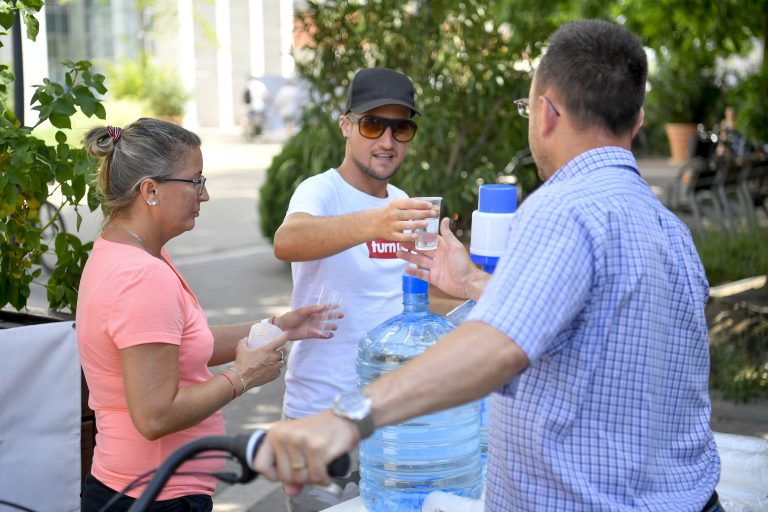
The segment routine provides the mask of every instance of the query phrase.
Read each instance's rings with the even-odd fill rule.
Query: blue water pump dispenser
[[[380,428],[360,445],[360,494],[368,512],[421,512],[424,499],[430,493],[438,490],[466,497],[479,498],[483,487],[479,440],[479,402],[468,404],[415,418],[394,426]],[[403,311],[370,331],[359,343],[356,365],[359,385],[364,386],[379,377],[394,371],[423,352],[454,328],[454,324],[428,310],[428,282],[404,274],[403,279]]]
[[[478,209],[473,212],[472,216],[470,254],[472,261],[481,266],[483,270],[489,273],[493,273],[500,257],[506,248],[510,226],[517,206],[517,189],[514,185],[498,184],[481,185],[479,190]],[[488,431],[490,416],[491,398],[488,396],[480,400],[481,427],[480,432],[481,457],[483,474],[487,465]],[[446,318],[456,325],[461,324],[467,317],[475,305],[475,301],[469,299],[447,314]]]

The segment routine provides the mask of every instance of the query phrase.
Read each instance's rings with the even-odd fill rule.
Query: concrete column
[[[295,73],[295,63],[291,51],[293,44],[294,14],[294,7],[293,0],[280,0],[280,31],[281,53],[281,73],[283,77],[292,77]]]
[[[266,72],[266,60],[264,38],[264,4],[263,0],[249,0],[250,38],[250,74],[255,77],[263,76]]]
[[[215,22],[217,42],[218,43],[216,60],[217,64],[217,73],[219,117],[219,127],[224,128],[230,128],[234,127],[232,59],[231,38],[230,0],[215,0]]]
[[[179,31],[178,35],[179,45],[179,63],[178,70],[182,86],[190,95],[185,107],[184,126],[195,129],[199,126],[198,106],[194,94],[197,78],[194,27],[194,15],[193,0],[177,0]]]

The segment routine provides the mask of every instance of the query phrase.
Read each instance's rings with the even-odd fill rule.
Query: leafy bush
[[[707,306],[709,316],[711,365],[710,388],[722,394],[723,398],[744,402],[757,398],[768,398],[768,324],[763,316],[740,308],[735,308],[718,299],[712,299]],[[711,285],[715,285],[768,273],[768,229],[762,228],[754,231],[748,230],[725,236],[720,230],[695,235],[694,240]],[[768,286],[763,291],[768,296]]]
[[[758,73],[745,77],[729,92],[728,97],[736,112],[736,128],[741,131],[750,139],[759,143],[768,144],[768,103],[766,99],[766,91],[768,91],[768,67],[764,74]]]
[[[115,99],[134,99],[146,102],[150,115],[158,116],[175,117],[183,115],[185,105],[190,95],[181,85],[177,74],[169,68],[156,65],[146,58],[142,58],[136,61],[129,60],[117,65],[105,64],[108,77],[107,82]]]
[[[768,229],[759,228],[755,230],[745,230],[727,235],[719,231],[708,231],[700,234],[694,233],[694,241],[703,264],[709,281],[712,286],[722,283],[759,275],[768,274]]]
[[[78,228],[82,219],[77,209],[87,192],[87,179],[93,170],[93,164],[83,148],[71,147],[63,130],[71,128],[71,117],[79,110],[87,117],[105,118],[106,111],[98,98],[106,92],[103,75],[92,73],[90,61],[64,62],[67,69],[64,86],[46,79],[37,87],[31,101],[39,115],[38,123],[31,127],[23,126],[8,104],[8,85],[14,83],[14,76],[7,65],[0,65],[0,208],[0,308],[8,304],[18,310],[26,307],[32,281],[42,274],[38,265],[44,252],[55,249],[57,260],[47,284],[47,296],[50,308],[59,311],[67,309],[74,312],[81,273],[91,244],[83,244],[74,234],[58,232],[52,249],[43,242],[42,232],[47,226],[40,225],[40,207],[56,192],[60,193],[61,201],[54,204],[58,212],[66,206],[73,206],[78,216]],[[5,36],[13,21],[14,3],[10,0],[0,0],[0,36]],[[28,38],[35,39],[37,24],[33,15],[43,4],[26,2],[23,6]],[[52,143],[38,137],[39,127],[48,122],[57,130]],[[98,206],[98,202],[88,191],[88,205],[92,211]]]
[[[530,67],[526,67],[529,42],[518,33],[512,33],[498,26],[492,3],[476,0],[459,3],[446,1],[404,4],[398,0],[362,3],[341,1],[310,2],[306,14],[306,29],[312,33],[315,44],[296,55],[298,73],[310,84],[316,104],[304,118],[300,133],[288,143],[268,174],[261,196],[271,206],[262,208],[262,227],[264,235],[271,238],[282,220],[291,193],[279,187],[287,184],[292,187],[309,174],[323,171],[341,163],[344,148],[337,122],[349,82],[358,69],[374,66],[383,66],[399,70],[412,78],[416,89],[418,107],[424,115],[417,118],[419,129],[403,165],[392,182],[414,196],[443,195],[444,212],[455,219],[460,230],[467,230],[477,203],[478,187],[484,183],[493,183],[506,173],[505,169],[512,155],[527,146],[527,124],[518,114],[512,100],[527,96],[530,82]],[[536,175],[530,167],[521,172]],[[310,148],[296,147],[308,143]],[[333,143],[333,148],[321,147]]]
[[[723,398],[743,402],[747,402],[753,399],[768,399],[768,324],[758,316],[741,310],[734,310],[719,316],[710,330],[710,347],[711,363],[710,388],[722,393]]]

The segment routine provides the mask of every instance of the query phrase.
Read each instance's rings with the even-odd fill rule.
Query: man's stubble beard
[[[364,174],[368,176],[377,180],[384,181],[388,181],[396,174],[400,167],[400,165],[394,168],[390,174],[386,176],[381,176],[375,173],[375,172],[371,167],[367,166],[352,155],[352,159],[357,168]]]
[[[553,166],[550,155],[542,147],[541,143],[534,128],[534,129],[529,130],[529,147],[531,151],[531,155],[536,165],[537,173],[541,181],[545,182],[554,172]]]

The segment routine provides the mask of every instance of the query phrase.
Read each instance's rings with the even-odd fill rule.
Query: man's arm
[[[379,238],[400,242],[413,241],[417,235],[403,231],[427,226],[426,219],[434,215],[430,202],[407,198],[394,200],[384,207],[338,216],[316,216],[300,212],[289,215],[275,233],[274,244],[275,257],[285,261],[306,261],[320,259],[333,255],[365,242]]]
[[[529,362],[522,349],[501,331],[483,322],[473,321],[461,325],[404,367],[373,382],[365,390],[372,402],[375,427],[399,423],[407,419],[479,399],[499,387],[526,368]],[[326,467],[334,458],[353,449],[360,440],[356,425],[326,410],[318,414],[304,419],[278,423],[271,428],[255,459],[255,470],[268,478],[287,482],[287,492],[292,495],[298,493],[304,483],[329,484]],[[306,463],[307,469],[295,470],[290,465]]]

